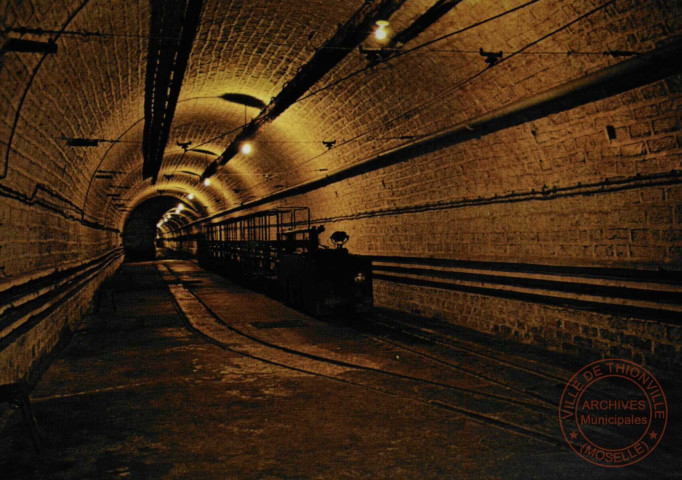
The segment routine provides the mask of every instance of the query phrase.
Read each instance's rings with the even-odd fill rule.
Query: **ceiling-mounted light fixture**
[[[246,142],[241,145],[241,153],[245,155],[249,155],[252,151],[253,149],[251,143],[247,142]]]
[[[187,197],[187,199],[191,201],[192,199],[193,201],[194,197],[193,193],[190,193]]]
[[[376,22],[377,28],[374,33],[374,35],[376,39],[382,41],[386,39],[388,35],[388,33],[386,29],[388,27],[389,23],[388,21],[384,20],[379,20],[377,21]]]
[[[205,178],[203,182],[204,186],[208,187],[210,184],[210,180],[209,178]]]

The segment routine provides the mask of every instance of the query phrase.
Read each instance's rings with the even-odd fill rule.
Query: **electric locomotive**
[[[309,208],[293,207],[268,210],[217,222],[204,224],[197,235],[190,235],[187,231],[181,237],[196,240],[198,260],[202,266],[266,291],[278,294],[280,300],[298,309],[314,315],[327,315],[344,311],[368,312],[371,308],[373,301],[370,259],[349,253],[345,246],[350,237],[344,232],[334,232],[330,237],[330,246],[320,245],[319,236],[325,231],[323,226],[311,227]]]

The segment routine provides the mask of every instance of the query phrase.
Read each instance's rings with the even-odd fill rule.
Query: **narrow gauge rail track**
[[[463,373],[472,377],[498,386],[508,391],[515,393],[519,393],[531,397],[539,402],[556,409],[559,409],[559,403],[545,396],[530,390],[498,379],[463,366],[461,362],[456,363],[428,353],[416,348],[410,347],[396,341],[389,340],[384,337],[358,330],[359,333],[382,343],[436,363],[449,369]],[[372,323],[374,321],[370,318],[362,318]],[[556,386],[563,386],[557,382]]]
[[[221,324],[232,332],[259,344],[264,346],[309,359],[331,364],[341,367],[355,369],[389,376],[397,378],[460,391],[467,393],[473,393],[480,396],[515,404],[540,411],[550,411],[555,412],[554,408],[551,409],[536,402],[525,401],[486,392],[479,392],[472,389],[457,386],[387,370],[385,370],[317,355],[268,342],[242,331],[227,323],[214,312],[210,308],[192,289],[192,288],[182,281],[179,277],[171,268],[166,265],[166,267],[169,271],[179,282],[183,283],[184,288]],[[524,393],[519,390],[515,390],[516,393]]]
[[[169,286],[175,306],[189,329],[220,348],[272,365],[369,390],[407,399],[435,408],[459,414],[479,423],[492,426],[554,446],[564,446],[565,442],[550,429],[543,431],[493,413],[484,413],[469,408],[465,405],[483,401],[489,410],[500,411],[509,415],[509,408],[523,409],[525,417],[532,416],[534,425],[541,425],[543,419],[555,419],[556,409],[537,399],[528,401],[431,380],[393,371],[342,361],[279,345],[257,338],[228,324],[194,291],[190,280],[184,280],[168,264],[163,263],[165,273],[159,265],[159,270]],[[405,385],[405,389],[392,389],[382,386],[381,381],[369,382],[341,377],[348,371],[361,372],[377,379],[382,377]],[[459,396],[455,399],[450,398],[446,401],[432,398],[452,391]],[[422,394],[414,392],[419,384],[432,389]],[[267,349],[281,353],[272,358],[262,352]],[[242,345],[244,341],[249,341],[254,348],[250,351]],[[240,339],[241,345],[234,342],[234,335]],[[232,339],[225,338],[228,333],[232,335]]]
[[[518,382],[511,384],[488,375],[465,367],[460,363],[453,362],[430,354],[413,347],[389,340],[382,336],[366,332],[366,328],[353,327],[360,333],[368,337],[388,344],[443,365],[453,370],[461,372],[499,386],[506,390],[526,395],[556,409],[559,409],[559,402],[553,399],[563,390],[570,379],[570,374],[562,371],[560,367],[553,367],[559,374],[548,371],[548,365],[526,357],[518,357],[510,355],[514,360],[500,358],[498,353],[491,349],[484,353],[484,348],[479,344],[473,345],[469,342],[395,319],[383,319],[384,314],[374,314],[370,316],[363,317],[362,321],[419,341],[434,346],[441,346],[448,350],[479,358],[492,366],[492,371],[506,369],[507,375],[510,371],[516,371],[526,375],[531,379],[535,376],[536,388],[556,394],[543,395],[531,389],[520,387]],[[604,398],[617,399],[626,392],[620,392],[613,390],[613,386],[605,390],[600,386],[593,386]],[[537,368],[533,368],[519,364],[520,360]]]
[[[480,347],[476,349],[461,340],[450,337],[445,337],[414,325],[400,322],[393,319],[389,321],[382,319],[382,315],[375,314],[366,319],[371,323],[425,342],[444,346],[452,350],[463,352],[473,356],[479,357],[491,363],[523,372],[550,381],[555,382],[563,387],[570,380],[570,375],[559,375],[546,371],[542,371],[522,365],[513,361],[502,359],[492,353],[484,353],[480,351]],[[541,366],[538,362],[527,358],[523,358],[525,363]]]

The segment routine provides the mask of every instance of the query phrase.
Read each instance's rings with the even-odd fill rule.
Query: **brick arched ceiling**
[[[14,0],[2,3],[3,43],[11,38],[56,43],[57,54],[4,51],[0,59],[0,161],[0,183],[5,191],[28,198],[39,197],[88,221],[120,228],[129,210],[154,195],[169,194],[181,199],[192,192],[200,208],[212,213],[312,180],[475,116],[613,64],[636,52],[646,52],[679,30],[679,9],[673,1],[555,0],[466,1],[407,0],[393,3],[394,11],[390,16],[389,37],[409,28],[412,36],[403,43],[389,43],[382,57],[371,51],[382,46],[368,29],[361,49],[353,48],[272,120],[256,131],[251,156],[239,154],[218,168],[208,187],[199,178],[226,149],[244,125],[259,114],[261,105],[268,105],[364,5],[380,2],[311,0],[270,1],[205,0],[156,184],[142,178],[145,82],[150,26],[149,0]],[[100,140],[95,147],[69,146],[68,139]],[[423,25],[419,19],[434,6],[443,10]],[[487,63],[481,52],[503,52],[496,64]]]

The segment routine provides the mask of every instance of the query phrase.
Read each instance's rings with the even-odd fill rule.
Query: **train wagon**
[[[198,260],[203,267],[275,294],[284,302],[298,309],[314,315],[325,315],[346,311],[366,312],[371,310],[373,301],[371,269],[371,259],[351,254],[344,246],[350,237],[344,232],[334,232],[329,239],[329,245],[321,245],[319,239],[324,226],[311,227],[309,209],[305,207],[294,207],[268,210],[239,217],[202,225],[198,234],[191,235],[187,232],[176,237],[191,239],[196,242]]]

